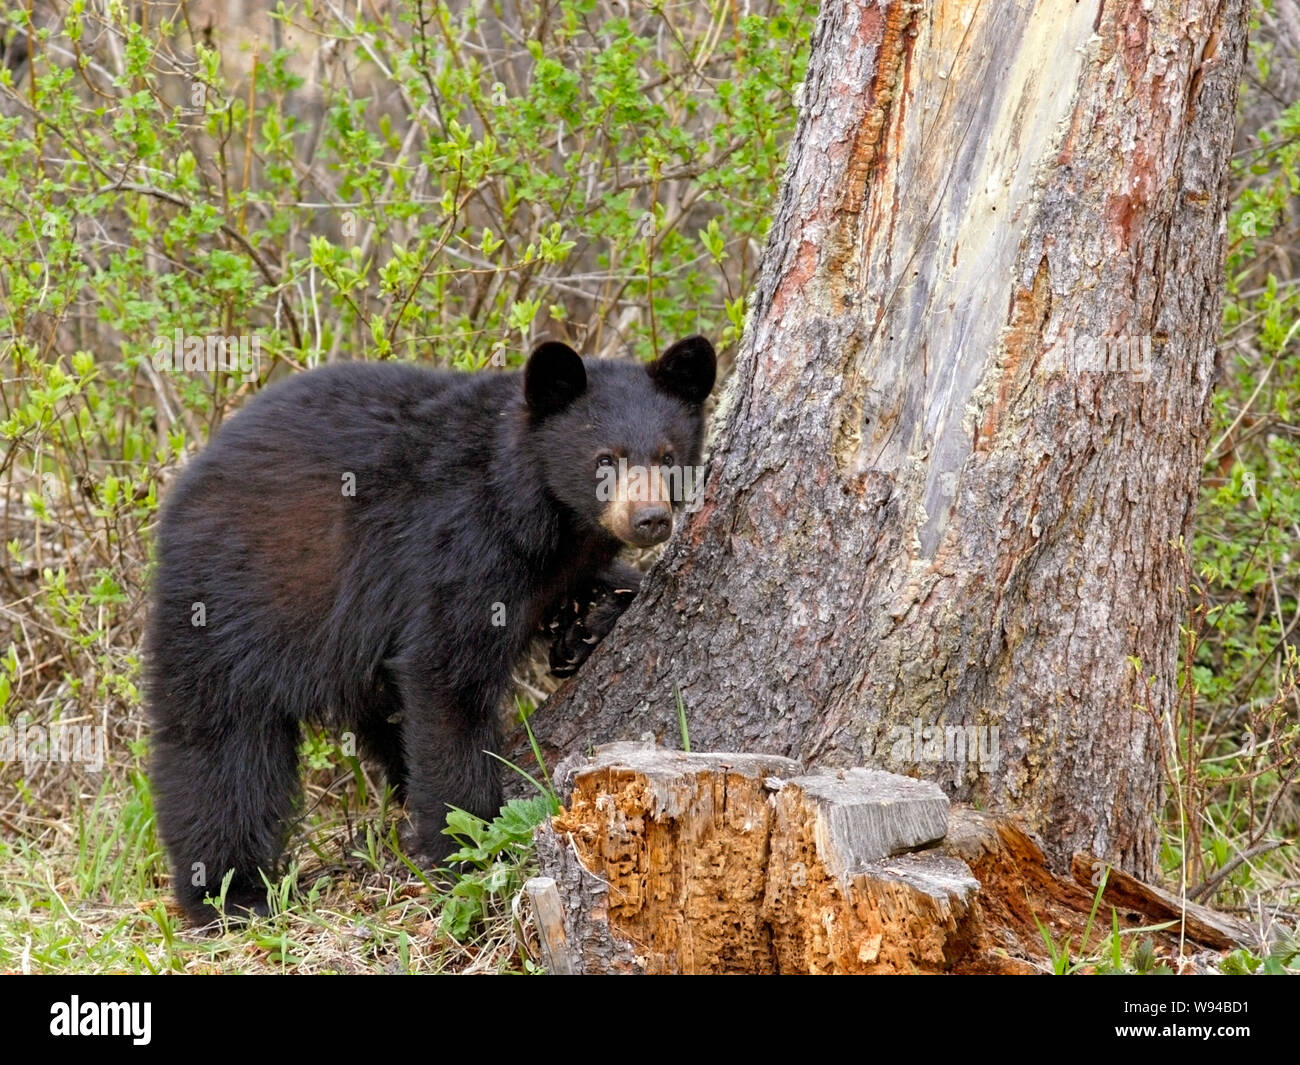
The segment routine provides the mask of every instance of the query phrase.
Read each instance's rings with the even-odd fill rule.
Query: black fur
[[[456,375],[396,364],[348,363],[299,374],[261,394],[228,422],[178,480],[166,501],[157,534],[157,565],[147,643],[156,809],[179,900],[193,919],[213,917],[203,895],[218,892],[226,870],[235,870],[227,901],[232,910],[265,910],[261,870],[275,874],[300,793],[296,752],[303,720],[355,733],[363,751],[381,763],[413,815],[421,860],[436,864],[451,848],[441,831],[448,804],[490,818],[502,801],[495,762],[483,752],[499,747],[499,713],[514,668],[534,635],[569,602],[598,588],[625,587],[627,569],[615,561],[622,544],[601,523],[604,506],[595,493],[597,455],[608,448],[647,465],[668,446],[681,464],[698,463],[703,423],[700,405],[713,384],[714,362],[708,341],[690,337],[649,365],[582,359],[558,343],[540,347],[523,374]],[[629,597],[619,596],[617,610],[605,607],[596,626],[607,630]]]

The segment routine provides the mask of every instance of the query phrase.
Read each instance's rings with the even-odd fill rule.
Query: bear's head
[[[568,345],[550,340],[535,348],[524,370],[524,397],[529,423],[528,436],[549,494],[566,508],[586,531],[602,530],[624,543],[644,548],[665,541],[672,531],[674,507],[692,500],[702,489],[699,464],[704,425],[702,406],[714,386],[717,356],[708,340],[695,336],[676,342],[651,363],[580,358]]]

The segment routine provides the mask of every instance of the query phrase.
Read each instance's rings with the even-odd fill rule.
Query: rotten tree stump
[[[935,785],[865,769],[804,775],[796,762],[771,755],[688,754],[636,744],[616,744],[598,749],[594,762],[574,773],[572,797],[565,811],[538,834],[542,872],[555,880],[564,903],[566,937],[576,972],[721,973],[941,971],[946,962],[949,940],[961,926],[978,885],[961,862],[939,854],[906,853],[945,837],[949,803]]]
[[[529,882],[543,958],[552,973],[1032,973],[1046,970],[1042,928],[1084,951],[1083,934],[1095,891],[1051,872],[1038,845],[1016,825],[964,809],[953,809],[935,784],[866,769],[804,773],[793,760],[769,755],[678,752],[631,742],[598,747],[592,759],[563,764],[555,777],[561,792],[571,791],[566,808],[537,834],[542,881]],[[1124,877],[1122,928],[1151,923],[1140,882]],[[1189,940],[1202,928],[1215,943],[1249,938],[1249,930],[1204,921],[1186,926]],[[1109,919],[1097,923],[1097,936],[1110,931]]]

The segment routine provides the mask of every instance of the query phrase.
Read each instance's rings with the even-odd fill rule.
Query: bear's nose
[[[632,522],[632,530],[643,547],[659,543],[667,539],[671,531],[672,519],[670,508],[666,504],[658,503],[639,508]]]

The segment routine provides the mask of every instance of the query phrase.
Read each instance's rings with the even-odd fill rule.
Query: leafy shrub
[[[1190,553],[1193,606],[1186,628],[1181,700],[1168,756],[1172,799],[1164,861],[1175,881],[1183,881],[1198,901],[1243,902],[1246,890],[1296,878],[1295,857],[1275,848],[1300,825],[1295,783],[1300,774],[1300,665],[1296,638],[1300,607],[1300,294],[1292,252],[1300,232],[1296,210],[1300,181],[1300,102],[1293,102],[1249,138],[1233,160],[1234,199],[1230,215],[1222,353],[1224,375],[1214,399],[1213,441],[1205,463],[1196,532]],[[1256,47],[1254,78],[1268,84],[1268,48]],[[1273,870],[1260,878],[1261,862]]]

